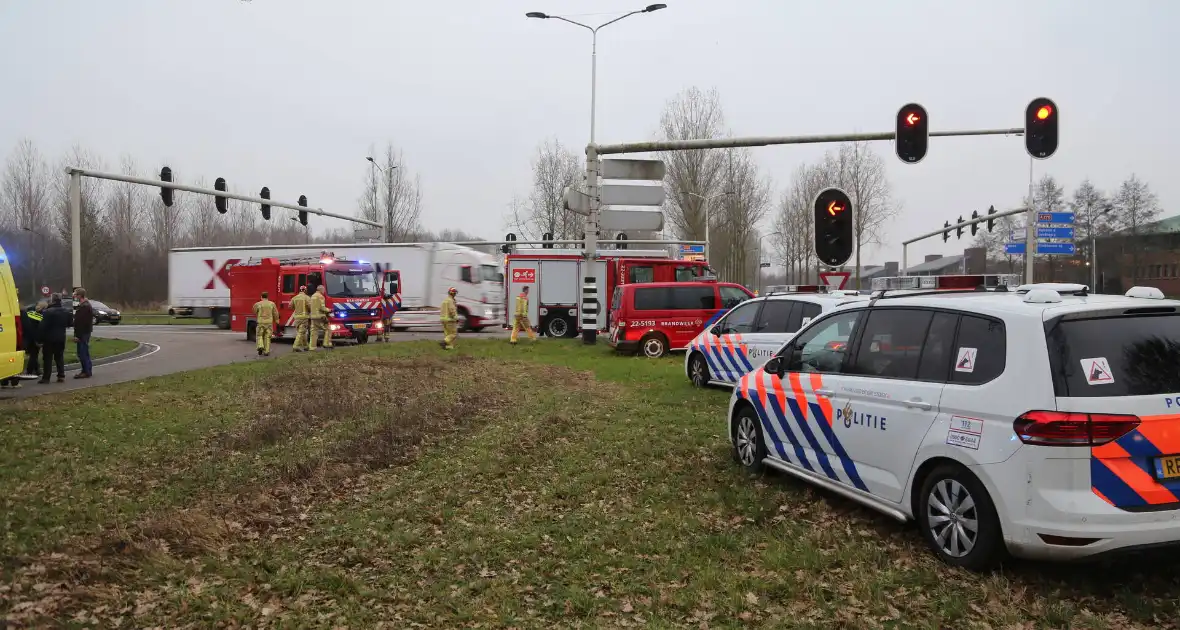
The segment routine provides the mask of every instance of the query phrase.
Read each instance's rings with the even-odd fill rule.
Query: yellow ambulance
[[[23,371],[25,358],[20,342],[21,316],[19,301],[8,259],[2,247],[0,247],[0,380],[18,375]]]

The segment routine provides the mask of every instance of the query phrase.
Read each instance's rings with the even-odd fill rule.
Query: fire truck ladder
[[[327,260],[330,262],[335,262],[347,264],[361,262],[357,260],[344,258],[338,258],[329,252],[323,252],[322,254],[314,256],[303,255],[281,256],[267,256],[256,258],[250,258],[246,263],[238,263],[241,265],[256,265],[261,264],[263,260],[269,259],[273,259],[278,261],[280,265],[286,266],[291,265],[311,265],[320,264]]]

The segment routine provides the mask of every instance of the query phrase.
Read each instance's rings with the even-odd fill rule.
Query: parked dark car
[[[104,323],[112,325],[118,325],[121,321],[121,313],[116,309],[95,300],[89,300],[94,313],[95,324],[100,324]]]

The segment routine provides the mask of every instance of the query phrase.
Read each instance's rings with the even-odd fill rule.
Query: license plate
[[[352,328],[358,330],[362,330],[367,329],[368,325],[366,324],[360,323],[362,324],[354,324],[353,323]]]
[[[1180,455],[1172,455],[1158,458],[1155,462],[1156,474],[1157,479],[1165,480],[1180,479]]]

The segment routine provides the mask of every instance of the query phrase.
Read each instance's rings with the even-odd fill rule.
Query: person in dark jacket
[[[51,298],[49,306],[42,314],[42,320],[40,325],[38,338],[42,348],[42,376],[39,383],[50,383],[50,373],[55,361],[57,370],[57,382],[64,382],[65,378],[64,363],[64,352],[67,330],[71,324],[72,314],[70,310],[63,307],[60,294],[54,294]]]
[[[22,327],[24,350],[26,354],[26,365],[25,374],[40,376],[40,364],[39,359],[40,347],[38,341],[40,324],[43,318],[42,314],[49,304],[44,300],[39,300],[35,306],[22,313]]]
[[[91,378],[93,367],[90,354],[90,341],[94,324],[94,313],[93,308],[86,296],[85,288],[78,287],[72,295],[76,306],[73,318],[73,332],[77,355],[81,366],[79,373],[74,378]]]

